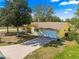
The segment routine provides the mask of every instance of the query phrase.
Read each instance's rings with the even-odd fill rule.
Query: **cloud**
[[[64,14],[68,14],[69,12],[68,11],[64,11]]]
[[[58,2],[60,0],[51,0],[51,2]]]
[[[79,1],[73,0],[71,0],[67,2],[62,2],[58,5],[62,5],[65,6],[63,5],[75,4],[79,4]]]
[[[73,9],[70,8],[68,9],[65,10],[67,11],[71,11]]]
[[[79,1],[74,1],[76,0],[72,1],[69,1],[69,4],[79,4]]]
[[[62,2],[58,5],[68,5],[68,2]]]
[[[64,14],[68,14],[72,9],[70,8],[65,10],[64,9]]]

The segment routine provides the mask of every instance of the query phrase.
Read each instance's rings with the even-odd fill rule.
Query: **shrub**
[[[77,35],[77,37],[75,39],[78,44],[79,44],[79,35]]]
[[[68,36],[69,40],[75,40],[76,39],[78,34],[75,32],[72,31],[68,33]]]
[[[74,31],[70,31],[68,34],[68,40],[73,41],[71,40],[75,40],[79,45],[79,34],[78,33]]]

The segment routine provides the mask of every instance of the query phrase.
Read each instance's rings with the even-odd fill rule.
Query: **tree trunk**
[[[17,24],[17,33],[19,33],[19,26]]]
[[[7,33],[9,33],[9,27],[7,25]]]
[[[37,22],[40,22],[39,18],[38,17]]]
[[[17,36],[19,36],[19,26],[17,24]]]

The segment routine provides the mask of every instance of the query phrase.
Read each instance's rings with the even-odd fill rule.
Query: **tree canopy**
[[[17,27],[17,32],[19,28],[19,26],[21,26],[25,24],[30,24],[31,22],[32,17],[31,16],[32,11],[31,10],[28,6],[28,4],[26,4],[25,0],[20,1],[16,2],[17,1],[13,2],[8,2],[7,6],[3,9],[1,11],[1,18],[0,19],[2,19],[2,23],[8,26],[10,24]]]
[[[49,21],[51,16],[52,16],[53,13],[54,15],[53,7],[50,5],[45,5],[39,4],[35,6],[33,10],[34,14],[34,18],[35,17],[37,21],[45,21],[45,22]]]

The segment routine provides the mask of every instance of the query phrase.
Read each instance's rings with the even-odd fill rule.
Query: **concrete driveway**
[[[6,58],[7,59],[22,59],[30,53],[34,51],[44,45],[51,41],[51,39],[47,38],[42,38],[44,37],[40,38],[40,37],[29,41],[27,41],[21,44],[12,45],[8,46],[4,46],[0,47],[0,50]]]

